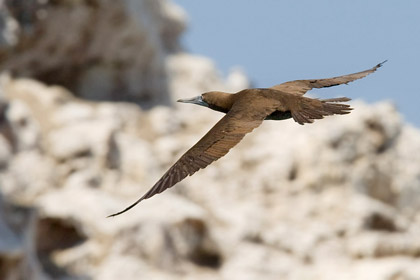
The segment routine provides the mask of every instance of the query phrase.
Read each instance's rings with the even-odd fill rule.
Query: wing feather
[[[204,168],[225,155],[232,148],[242,140],[245,135],[260,125],[266,117],[276,110],[277,106],[276,102],[267,103],[261,102],[253,103],[253,106],[249,106],[251,99],[245,97],[236,102],[228,113],[204,136],[175,163],[160,179],[154,186],[139,199],[130,206],[119,212],[109,216],[110,217],[119,215],[131,209],[141,201],[162,192],[178,183],[188,176],[192,175],[200,169]]]
[[[363,71],[351,74],[324,79],[317,79],[299,80],[291,81],[276,85],[270,88],[277,90],[297,95],[304,95],[308,91],[314,88],[319,88],[330,87],[339,85],[343,84],[347,84],[355,80],[363,78],[370,74],[374,72],[383,65],[386,61],[378,64],[374,67],[370,69]]]

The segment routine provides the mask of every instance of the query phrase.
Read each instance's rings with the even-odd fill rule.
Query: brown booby
[[[127,208],[110,216],[117,216],[131,209],[141,201],[149,198],[170,188],[185,178],[206,167],[226,154],[233,147],[240,142],[245,135],[255,129],[265,120],[281,120],[291,118],[299,124],[311,123],[316,119],[321,119],[325,116],[339,114],[348,114],[352,109],[349,105],[340,103],[351,100],[346,97],[326,99],[315,99],[302,96],[307,92],[314,88],[330,87],[351,82],[375,72],[385,61],[370,69],[357,73],[324,79],[296,80],[276,85],[270,88],[260,88],[246,89],[233,94],[217,91],[206,92],[200,96],[189,99],[181,99],[177,102],[191,103],[207,107],[226,114],[220,121],[191,148],[156,182],[154,186],[139,199]]]

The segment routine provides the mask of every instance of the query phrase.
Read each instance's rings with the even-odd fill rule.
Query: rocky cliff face
[[[405,124],[393,106],[387,102],[371,105],[354,101],[355,110],[349,116],[333,117],[302,127],[290,121],[267,121],[221,160],[166,192],[143,202],[125,215],[110,219],[104,217],[123,208],[143,194],[179,156],[193,144],[222,116],[218,112],[184,104],[168,107],[157,106],[146,112],[133,103],[109,102],[109,92],[96,89],[104,81],[109,89],[124,83],[122,93],[129,94],[130,85],[137,84],[139,89],[148,87],[151,80],[157,83],[149,88],[153,101],[165,104],[174,98],[192,96],[211,89],[239,90],[249,83],[242,74],[234,73],[224,81],[208,59],[177,52],[180,27],[186,25],[178,9],[166,1],[83,1],[46,1],[47,5],[23,11],[44,11],[48,26],[13,10],[13,0],[3,3],[3,27],[17,26],[17,31],[4,32],[1,67],[18,76],[27,76],[32,78],[17,78],[2,74],[0,85],[0,279],[312,279],[418,279],[420,274],[420,131]],[[44,79],[44,69],[55,71],[73,60],[59,52],[48,57],[46,41],[60,37],[60,49],[75,45],[84,56],[88,52],[102,58],[93,66],[82,61],[75,84],[71,74],[65,81]],[[109,57],[107,47],[124,45],[123,32],[127,32],[144,48],[152,48],[154,55],[145,55],[137,48],[122,50],[116,47]],[[67,36],[58,22],[89,27],[92,13],[96,14],[90,40],[70,40],[70,36],[81,36],[81,30],[72,26]],[[137,66],[136,71],[118,67],[103,61],[109,58],[115,59],[120,55]],[[122,26],[110,26],[107,19],[115,12],[122,13]],[[27,58],[39,56],[40,69],[24,67]],[[43,35],[33,37],[34,28],[40,24],[45,28]],[[103,101],[92,102],[74,96],[88,97],[93,94]],[[162,97],[160,87],[166,88],[167,97]],[[95,39],[102,47],[93,48]],[[167,20],[175,15],[178,20]]]
[[[164,103],[169,104],[169,90],[167,86],[166,55],[179,49],[178,38],[185,25],[183,12],[176,6],[167,1],[157,0],[126,0],[122,1],[104,0],[61,0],[57,1],[19,0],[2,1],[3,27],[0,49],[0,70],[5,70],[19,76],[34,78],[48,84],[59,84],[71,90],[75,95],[92,100],[133,101],[146,107]]]

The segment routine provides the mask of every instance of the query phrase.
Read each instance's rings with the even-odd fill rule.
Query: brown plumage
[[[287,82],[270,88],[258,89],[246,89],[234,94],[214,91],[205,93],[195,98],[178,100],[179,102],[192,103],[208,107],[227,114],[220,121],[176,162],[160,179],[150,190],[134,203],[125,209],[111,216],[119,215],[129,210],[141,201],[164,191],[187,177],[204,168],[225,155],[233,147],[241,141],[243,137],[261,124],[265,119],[278,120],[292,118],[299,124],[311,123],[316,119],[321,119],[325,116],[339,114],[348,114],[352,109],[349,105],[340,103],[351,100],[345,97],[320,100],[302,96],[309,90],[315,88],[329,87],[347,83],[364,77],[380,68],[385,61],[368,70],[348,75],[326,79],[300,80]]]

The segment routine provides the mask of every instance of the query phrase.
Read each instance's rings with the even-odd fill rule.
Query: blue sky
[[[367,69],[387,59],[387,63],[375,73],[366,78],[344,86],[315,91],[317,96],[346,96],[371,102],[382,100],[392,100],[408,122],[420,127],[420,118],[418,114],[420,103],[420,1],[416,0],[393,1],[383,0],[357,0],[349,1],[317,0],[286,1],[272,0],[259,1],[251,0],[218,0],[208,1],[186,0],[173,0],[187,12],[189,19],[188,31],[182,37],[183,46],[190,52],[212,58],[223,74],[227,74],[229,70],[237,66],[243,69],[256,87],[265,87],[289,80],[313,78],[323,78],[356,72]]]

